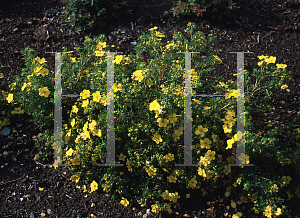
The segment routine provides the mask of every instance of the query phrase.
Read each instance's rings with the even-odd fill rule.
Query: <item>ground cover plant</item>
[[[213,1],[193,0],[180,0],[178,1],[174,1],[174,5],[170,11],[174,16],[183,16],[187,15],[196,16],[203,16],[204,13],[209,12],[213,16],[221,20],[223,16],[228,15],[226,16],[231,16],[235,14],[231,10],[238,7],[232,0],[224,1],[217,0]]]
[[[65,14],[64,21],[69,21],[79,30],[87,30],[96,28],[97,24],[99,27],[99,22],[103,24],[107,22],[114,17],[119,19],[125,16],[124,12],[127,12],[126,7],[128,5],[127,1],[104,0],[104,1],[95,0],[89,1],[91,0],[64,0],[67,5],[65,9],[64,7],[63,13]]]
[[[264,129],[265,133],[260,138],[251,124],[251,116],[263,110],[273,110],[264,104],[267,93],[287,89],[285,83],[286,79],[291,79],[285,64],[276,63],[276,57],[259,55],[258,68],[253,69],[252,75],[255,79],[255,83],[251,82],[250,72],[245,71],[245,83],[248,87],[245,97],[246,154],[243,154],[247,164],[252,160],[255,166],[232,170],[228,163],[235,163],[235,144],[242,136],[236,132],[236,104],[237,90],[235,81],[225,81],[219,76],[215,81],[207,80],[207,76],[217,62],[222,62],[211,47],[214,38],[211,33],[206,40],[201,32],[194,32],[194,23],[188,23],[186,31],[189,35],[189,40],[180,32],[174,35],[172,41],[162,43],[164,36],[157,27],[152,27],[148,33],[141,34],[136,47],[136,56],[117,55],[114,60],[115,83],[114,87],[116,126],[116,151],[117,163],[123,163],[125,167],[97,167],[99,163],[104,164],[106,153],[106,127],[107,83],[106,70],[107,62],[105,52],[109,51],[104,34],[94,39],[86,37],[84,49],[78,48],[79,58],[73,57],[73,51],[62,55],[62,92],[72,94],[80,93],[81,97],[71,101],[65,100],[63,107],[66,111],[63,116],[64,137],[63,146],[64,162],[71,165],[70,169],[74,172],[70,180],[77,182],[81,179],[89,182],[89,193],[97,190],[100,186],[114,198],[122,199],[120,203],[126,206],[130,204],[151,205],[152,212],[157,214],[162,211],[171,214],[179,198],[183,195],[193,195],[192,189],[204,187],[211,192],[215,189],[222,187],[226,188],[225,196],[233,196],[230,206],[235,209],[237,204],[253,202],[255,213],[262,213],[268,217],[289,213],[285,210],[284,200],[294,195],[300,197],[297,181],[299,177],[299,155],[290,155],[299,153],[299,136],[295,130],[286,128]],[[10,94],[6,99],[9,103],[15,102],[24,105],[24,112],[29,113],[37,124],[44,125],[50,130],[36,138],[40,151],[36,158],[46,158],[53,153],[53,133],[50,128],[53,117],[54,76],[50,74],[44,58],[37,57],[33,50],[25,49],[23,53],[26,60],[26,65],[21,78],[17,77],[10,87],[17,95]],[[174,167],[175,163],[183,162],[184,81],[185,77],[184,58],[178,52],[199,51],[205,55],[195,54],[192,59],[192,93],[201,93],[226,94],[224,98],[201,99],[193,98],[192,108],[198,108],[193,113],[193,162],[201,164],[201,167]],[[148,52],[151,60],[144,62],[142,58],[142,52]],[[280,170],[275,172],[270,169],[270,162]],[[283,132],[289,132],[286,138],[278,137]],[[243,216],[239,210],[232,217]],[[208,194],[203,190],[202,195]]]
[[[13,79],[10,87],[15,87],[14,91],[3,85],[1,89],[5,91],[2,96],[2,107],[4,110],[1,120],[8,117],[11,134],[8,137],[1,136],[1,158],[0,159],[1,170],[0,194],[3,200],[0,213],[3,218],[13,216],[54,216],[54,213],[58,217],[133,217],[150,216],[146,210],[148,207],[152,215],[160,209],[164,213],[162,217],[222,217],[222,216],[263,217],[291,214],[292,217],[297,217],[297,146],[292,146],[300,140],[297,137],[297,122],[299,122],[299,116],[293,117],[289,115],[297,114],[298,88],[296,63],[297,63],[297,50],[292,49],[297,47],[297,30],[293,31],[287,21],[281,29],[281,21],[273,17],[267,25],[276,27],[277,30],[269,32],[266,23],[256,18],[247,22],[256,26],[258,32],[249,33],[245,29],[252,30],[250,25],[240,23],[245,21],[248,13],[239,14],[243,17],[238,21],[243,31],[237,31],[229,26],[224,29],[211,23],[209,25],[204,20],[196,23],[197,30],[204,31],[202,35],[205,40],[213,36],[208,34],[213,33],[215,40],[211,40],[215,49],[217,49],[218,55],[208,47],[198,59],[192,55],[193,76],[197,72],[198,77],[203,70],[208,73],[203,78],[203,86],[207,86],[208,91],[192,86],[193,93],[213,93],[218,88],[219,94],[228,93],[234,96],[216,97],[216,98],[196,98],[191,102],[202,101],[202,104],[211,108],[202,112],[214,114],[214,110],[227,106],[223,108],[224,113],[212,120],[215,117],[206,117],[206,114],[199,115],[206,118],[208,132],[204,132],[205,137],[212,141],[211,149],[201,148],[201,141],[197,140],[200,146],[193,147],[196,153],[193,153],[194,163],[199,161],[199,154],[206,159],[204,154],[208,149],[216,152],[215,158],[219,155],[235,158],[235,142],[231,137],[236,133],[235,124],[232,126],[232,132],[225,134],[224,121],[229,125],[227,111],[230,107],[236,107],[235,93],[230,93],[230,88],[236,89],[236,54],[227,55],[228,51],[245,51],[245,46],[256,53],[252,57],[245,55],[245,66],[247,70],[244,72],[248,80],[245,81],[247,113],[246,113],[246,155],[249,155],[250,163],[255,163],[256,169],[232,167],[224,181],[226,184],[219,185],[224,178],[217,178],[216,189],[210,185],[211,178],[209,168],[200,176],[197,167],[191,169],[173,166],[183,162],[183,140],[181,134],[178,144],[174,143],[176,160],[172,160],[166,151],[157,152],[156,149],[172,137],[166,139],[165,134],[175,129],[169,128],[166,132],[160,133],[163,141],[156,144],[152,137],[143,137],[142,141],[148,138],[154,145],[151,151],[153,154],[164,154],[171,159],[167,164],[172,164],[165,169],[183,169],[187,178],[174,179],[158,165],[160,160],[154,157],[151,163],[154,168],[158,169],[158,175],[149,176],[148,171],[151,173],[151,165],[146,165],[144,169],[138,165],[135,154],[124,158],[132,161],[133,172],[130,172],[128,165],[125,165],[120,177],[139,171],[141,176],[132,178],[144,181],[148,178],[152,180],[159,179],[159,173],[164,181],[158,184],[167,198],[165,190],[178,193],[179,199],[175,202],[162,198],[164,200],[161,208],[160,202],[153,202],[157,196],[153,197],[139,194],[132,199],[132,191],[126,187],[117,192],[116,189],[122,189],[114,184],[107,184],[107,187],[112,186],[111,191],[107,193],[115,196],[115,200],[107,199],[108,195],[102,195],[103,184],[95,176],[95,181],[87,168],[78,169],[79,165],[74,166],[73,174],[65,168],[44,168],[43,163],[53,163],[53,123],[51,122],[51,113],[48,113],[50,107],[53,113],[53,78],[50,75],[54,75],[54,57],[43,53],[46,50],[49,51],[49,44],[52,51],[60,51],[58,40],[69,48],[64,51],[75,51],[65,57],[63,69],[73,68],[66,73],[70,73],[70,77],[64,76],[63,81],[71,84],[70,90],[63,90],[65,94],[82,82],[86,87],[78,87],[78,93],[87,93],[89,89],[91,95],[99,89],[95,86],[94,91],[90,89],[92,84],[86,84],[90,81],[74,80],[69,79],[74,76],[71,71],[87,70],[82,72],[83,75],[93,71],[93,67],[88,67],[100,58],[104,63],[100,66],[105,73],[106,56],[93,58],[85,55],[89,53],[83,44],[78,50],[73,47],[73,43],[81,45],[84,40],[79,40],[83,36],[86,44],[90,42],[94,47],[105,47],[104,50],[123,51],[125,53],[119,65],[117,61],[115,67],[119,68],[118,73],[130,66],[124,66],[124,61],[132,54],[132,58],[129,59],[138,61],[126,65],[133,65],[129,81],[136,82],[137,89],[142,83],[147,84],[142,77],[142,81],[134,80],[134,71],[150,68],[152,73],[172,70],[172,64],[164,57],[163,62],[155,65],[156,55],[162,56],[162,52],[168,43],[174,41],[173,37],[179,30],[185,36],[182,44],[191,40],[190,34],[186,33],[186,24],[190,22],[178,21],[174,24],[174,18],[154,22],[154,25],[139,22],[137,25],[133,23],[134,31],[131,31],[132,23],[129,28],[124,27],[114,32],[116,36],[106,33],[107,38],[102,36],[100,45],[97,44],[94,36],[85,38],[83,33],[72,34],[73,28],[60,25],[60,18],[23,19],[0,19],[2,39],[0,40],[5,52],[1,54],[2,70],[1,78],[6,84],[15,72],[17,75],[22,67],[24,75],[34,72],[32,76],[28,78],[19,74],[19,78]],[[79,136],[79,144],[84,145],[84,138],[90,136],[89,141],[105,140],[105,124],[100,138],[98,122],[93,131],[92,129],[95,122],[87,120],[81,103],[89,99],[89,103],[86,108],[90,110],[95,96],[79,100],[75,98],[63,99],[63,119],[70,124],[64,129],[64,141],[69,136],[69,143],[72,144]],[[141,52],[138,56],[144,56],[140,61],[130,46],[132,40],[138,42],[134,36],[146,35],[145,43],[152,43],[150,28],[158,39],[162,38],[162,49]],[[145,114],[151,116],[146,105],[139,104],[138,107],[132,104],[134,101],[128,102],[129,111],[124,108],[118,108],[127,117],[129,114],[138,115],[134,118],[133,126],[137,121],[145,119]],[[50,39],[39,45],[30,39],[30,31],[40,26],[48,26]],[[214,136],[210,136],[213,123],[217,123],[226,148],[232,143],[233,149],[218,150],[215,146]],[[139,139],[141,128],[138,127],[138,132],[126,130],[131,124],[124,124],[124,130],[118,130],[117,133],[125,132],[121,140],[131,141],[130,146],[133,145],[136,136]],[[283,4],[281,9],[272,10],[285,22],[287,17],[293,20],[294,10],[290,8],[290,12],[288,13],[290,4]],[[152,111],[152,121],[157,124],[151,125],[158,130],[166,128],[158,126],[170,120],[168,114],[159,114],[155,119],[155,111]],[[78,162],[73,157],[79,153],[86,158],[90,152],[85,155],[82,148],[76,153],[76,148],[64,150],[66,153],[64,161]],[[174,123],[182,126],[182,96],[171,93],[173,101],[176,96],[179,100],[175,112],[181,112]],[[143,91],[158,94],[162,98],[170,99],[162,91],[155,91],[155,83],[150,87],[143,87]],[[118,34],[125,32],[134,35],[130,41],[118,40]],[[101,105],[102,97],[105,97],[106,91],[105,75],[100,82],[104,87],[100,102],[100,108],[106,112],[106,106]],[[116,83],[116,96],[124,94],[124,83]],[[15,53],[17,48],[26,48],[25,42],[39,54],[30,49],[21,55]],[[148,101],[149,105],[155,98],[153,94],[149,100],[135,91],[131,94]],[[211,160],[213,171],[218,174],[219,160]],[[184,79],[184,63],[175,63],[183,69],[176,71],[176,74],[183,74],[180,82]],[[73,110],[74,103],[78,108],[78,118],[67,113]],[[105,162],[105,141],[100,147],[103,150],[101,157],[95,157]],[[244,2],[250,8],[259,8],[256,1]],[[169,215],[168,208],[164,208],[164,203],[171,203],[172,213]],[[169,57],[184,61],[184,54]],[[196,60],[203,65],[201,70],[194,68]],[[33,149],[29,138],[34,138],[36,149]],[[197,186],[194,189],[192,176],[196,176]],[[44,111],[42,117],[37,108],[42,105]],[[124,151],[129,152],[122,147],[117,149],[117,155]],[[223,84],[213,75],[222,75]],[[89,159],[78,164],[92,165]],[[162,108],[162,113],[170,113],[170,108]],[[144,190],[135,185],[137,192],[142,193]],[[143,208],[137,201],[147,201]],[[19,97],[22,89],[27,98]],[[273,14],[267,11],[262,14],[267,17]],[[269,199],[270,203],[255,197],[263,196],[262,199]],[[144,15],[132,20],[144,20]],[[180,84],[181,92],[184,91],[184,84]],[[99,167],[91,168],[93,172],[99,170]],[[147,13],[155,10],[155,8],[148,8]],[[72,126],[73,117],[76,120],[74,128]],[[248,196],[247,204],[242,194]],[[156,122],[162,116],[164,122]],[[171,84],[162,79],[167,87]],[[24,98],[22,103],[17,103],[17,100]],[[29,99],[39,102],[34,105]],[[119,172],[114,172],[118,181]],[[146,149],[146,145],[135,145]],[[133,83],[126,83],[128,89]],[[274,9],[276,5],[275,1],[271,4]],[[187,49],[185,46],[179,48],[184,51]],[[185,183],[186,187],[176,188]],[[116,61],[122,57],[115,55]],[[162,189],[170,183],[170,188]],[[95,118],[98,111],[90,117]],[[226,165],[222,160],[221,168]],[[142,117],[139,112],[145,110]],[[116,156],[116,160],[125,163]],[[175,26],[171,28],[168,25],[171,23]],[[290,69],[293,74],[289,79]],[[193,112],[193,119],[198,122]],[[32,118],[37,125],[35,125],[30,120]],[[85,132],[86,121],[89,121]],[[164,67],[160,69],[156,65],[160,65]],[[143,158],[151,159],[151,155]],[[274,173],[274,168],[280,169]],[[197,138],[196,131],[192,132]],[[216,66],[208,64],[218,63]],[[252,43],[254,38],[257,43]],[[283,76],[288,76],[284,81]],[[193,111],[198,108],[193,106]],[[102,112],[101,117],[106,117]],[[282,121],[284,126],[277,121]],[[117,109],[117,101],[114,103]],[[291,56],[288,51],[295,55]],[[95,81],[99,82],[98,76]],[[26,114],[31,113],[33,117]],[[92,156],[97,152],[93,151]],[[144,152],[137,152],[143,155]],[[190,173],[186,169],[194,172]],[[149,192],[151,192],[151,182]]]

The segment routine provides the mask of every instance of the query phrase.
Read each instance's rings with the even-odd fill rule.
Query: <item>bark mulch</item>
[[[116,45],[115,49],[125,54],[134,53],[134,45],[130,42],[135,42],[141,33],[155,26],[159,27],[161,32],[165,34],[167,39],[171,40],[174,33],[179,31],[183,32],[188,22],[195,22],[198,30],[203,32],[206,36],[211,33],[217,36],[214,46],[223,62],[213,70],[211,78],[221,75],[228,80],[237,80],[232,74],[236,72],[236,55],[228,52],[249,51],[255,54],[245,54],[245,69],[251,71],[258,63],[257,55],[277,56],[276,62],[286,64],[293,75],[293,81],[287,81],[289,92],[286,90],[275,93],[270,98],[269,104],[276,108],[275,112],[254,117],[253,124],[260,128],[266,125],[269,120],[282,122],[299,129],[300,125],[294,121],[296,114],[300,112],[300,70],[299,66],[300,58],[299,52],[300,38],[300,1],[290,0],[284,1],[276,0],[244,0],[236,1],[240,8],[235,11],[235,19],[226,16],[219,21],[208,14],[202,18],[185,17],[180,19],[170,16],[162,17],[163,12],[170,9],[172,2],[167,0],[133,0],[130,4],[131,15],[120,21],[112,21],[98,28],[93,32],[79,32],[74,29],[71,24],[62,22],[63,15],[59,13],[65,4],[59,0],[41,0],[37,1],[23,0],[13,0],[9,1],[1,1],[0,18],[0,60],[5,83],[9,84],[16,75],[20,76],[22,67],[25,67],[24,59],[20,53],[25,47],[33,47],[40,57],[45,57],[51,70],[54,71],[54,55],[44,52],[55,51],[62,51],[62,47],[67,47],[69,51],[78,47],[82,47],[85,35],[92,37],[105,32],[109,45]],[[66,168],[51,169],[33,158],[38,151],[34,147],[32,137],[45,130],[29,121],[30,117],[25,116],[19,120],[12,121],[9,127],[14,131],[7,137],[0,136],[0,154],[7,150],[9,155],[0,155],[0,217],[41,217],[43,212],[48,217],[91,217],[91,213],[98,217],[156,217],[147,212],[147,207],[134,209],[122,206],[119,201],[111,200],[108,194],[103,193],[99,190],[92,193],[84,193],[77,186],[82,186],[84,182],[75,183],[69,180],[72,173]],[[225,209],[230,202],[224,197],[224,190],[219,190],[202,198],[201,191],[196,190],[190,199],[180,199],[176,212],[169,216],[165,214],[161,217],[231,217],[235,211]],[[300,217],[299,200],[293,198],[286,203],[292,217]],[[242,212],[244,217],[263,217],[254,214],[251,205],[245,205],[237,209]],[[49,36],[44,40],[36,33],[44,29],[48,30]],[[207,200],[213,203],[207,206]]]

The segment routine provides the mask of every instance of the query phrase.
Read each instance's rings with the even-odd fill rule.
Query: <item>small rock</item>
[[[13,31],[14,32],[18,30],[18,28],[14,28]]]
[[[11,128],[5,127],[0,131],[0,135],[4,136],[8,136],[9,135],[11,130],[9,129]]]
[[[51,214],[51,209],[47,209],[47,214]]]

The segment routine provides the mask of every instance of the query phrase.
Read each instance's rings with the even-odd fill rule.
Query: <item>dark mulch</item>
[[[133,0],[130,7],[132,15],[127,17],[120,22],[113,21],[91,33],[86,33],[75,31],[71,24],[62,22],[62,15],[54,13],[46,18],[43,14],[44,10],[55,9],[60,10],[64,3],[58,0],[51,1],[47,0],[32,1],[28,0],[13,0],[9,1],[1,1],[0,20],[0,60],[6,84],[10,83],[15,75],[21,75],[21,69],[25,66],[20,51],[27,47],[34,48],[40,57],[46,57],[50,70],[54,71],[54,55],[44,52],[55,51],[62,51],[62,47],[67,47],[69,51],[83,46],[84,37],[88,34],[91,38],[100,33],[105,33],[108,38],[108,44],[115,45],[116,51],[120,51],[126,54],[135,52],[132,44],[142,32],[156,26],[160,27],[160,31],[164,33],[169,41],[175,32],[183,31],[189,21],[195,22],[198,30],[202,31],[205,35],[212,33],[217,36],[214,46],[224,63],[216,67],[211,76],[221,75],[228,80],[237,79],[231,74],[236,73],[236,55],[228,52],[249,51],[255,54],[245,54],[245,69],[250,71],[258,63],[257,55],[277,56],[276,63],[286,63],[293,76],[293,80],[286,83],[290,91],[280,91],[271,96],[269,104],[275,107],[275,113],[264,114],[260,117],[255,117],[253,123],[261,128],[270,120],[282,122],[296,128],[300,125],[294,122],[294,118],[299,111],[300,89],[299,47],[300,43],[300,14],[300,2],[289,0],[284,2],[277,0],[242,0],[237,3],[241,8],[235,11],[236,20],[226,17],[221,21],[213,20],[209,14],[202,18],[194,19],[187,17],[182,19],[178,19],[171,16],[159,17],[163,12],[171,7],[172,2],[159,0]],[[34,160],[34,156],[37,152],[33,145],[32,136],[36,135],[44,130],[29,121],[30,117],[23,116],[23,119],[12,122],[10,128],[14,130],[9,137],[0,136],[0,152],[9,151],[8,156],[0,156],[0,196],[1,202],[0,217],[31,217],[40,217],[42,212],[48,217],[89,217],[91,213],[98,217],[135,217],[135,213],[140,217],[146,213],[146,208],[138,208],[134,211],[121,205],[102,192],[84,193],[76,187],[84,184],[81,180],[77,185],[70,181],[71,172],[64,168],[44,168],[43,164]],[[170,217],[231,217],[233,210],[228,211],[224,205],[228,205],[227,198],[223,199],[224,191],[220,190],[201,198],[201,192],[195,191],[190,199],[182,199],[175,214]],[[50,35],[47,42],[34,37],[35,30],[46,24]],[[298,199],[292,198],[287,204],[292,217],[299,217],[300,213]],[[237,209],[243,212],[245,217],[255,217],[250,206],[246,205]],[[213,202],[211,206],[206,205],[207,200]],[[45,188],[39,192],[39,187]]]

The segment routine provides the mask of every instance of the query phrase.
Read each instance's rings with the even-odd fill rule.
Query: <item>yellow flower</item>
[[[76,62],[76,58],[71,58],[71,62]]]
[[[281,208],[277,208],[277,211],[275,211],[275,215],[280,216],[282,213]]]
[[[271,56],[268,58],[264,60],[269,64],[270,63],[275,63],[276,59],[276,57]]]
[[[151,31],[158,29],[158,27],[154,26],[156,27],[154,27],[148,30]]]
[[[169,153],[162,158],[166,159],[166,162],[173,161],[174,159],[174,154]]]
[[[199,167],[198,170],[198,175],[204,177],[205,179],[206,175],[205,170]]]
[[[2,73],[0,73],[0,79],[3,78],[4,78],[4,74]]]
[[[235,117],[235,112],[233,111],[228,110],[227,113],[229,116],[234,117]]]
[[[232,131],[232,130],[229,126],[224,124],[223,126],[224,132],[225,133],[231,133]]]
[[[96,129],[92,131],[94,132],[92,132],[94,136],[96,136],[101,137],[102,135],[102,131],[100,129],[96,130]]]
[[[73,118],[71,122],[71,126],[74,127],[75,123],[75,118]]]
[[[210,145],[212,142],[207,138],[203,139],[205,140],[200,140],[200,146],[203,150],[203,148],[210,149]]]
[[[126,157],[126,156],[121,153],[119,157],[119,160],[125,161]]]
[[[265,207],[263,214],[265,216],[269,218],[273,217],[272,216],[272,208],[269,204],[267,207]]]
[[[97,91],[91,95],[93,95],[93,101],[98,102],[100,102],[101,98],[100,92],[98,91]]]
[[[114,63],[119,64],[120,64],[121,60],[122,62],[123,56],[121,55],[117,55],[115,61],[114,59]]]
[[[156,32],[156,36],[159,37],[164,37],[166,36],[161,33],[162,32],[156,31]]]
[[[104,96],[102,97],[101,98],[101,102],[105,107],[107,104],[107,98],[108,97]]]
[[[206,166],[210,164],[210,160],[209,160],[205,157],[201,156],[200,159],[199,163],[202,165],[202,163],[205,167]]]
[[[91,187],[91,191],[89,193],[96,191],[98,189],[98,185],[97,182],[93,181],[90,186]]]
[[[122,91],[122,84],[118,84],[117,87],[114,83],[114,92]]]
[[[156,203],[155,205],[151,205],[152,209],[152,213],[153,212],[157,214],[161,211],[161,209]]]
[[[279,69],[284,69],[288,66],[285,64],[276,64],[276,67]]]
[[[146,168],[146,172],[147,172],[149,176],[155,176],[156,174],[157,169],[152,166],[150,167],[147,169]]]
[[[154,101],[150,103],[150,111],[156,110],[154,111],[156,111],[161,109],[159,104],[156,99],[155,101],[154,99]]]
[[[282,91],[283,90],[288,88],[289,87],[285,84],[286,85],[281,86]]]
[[[82,96],[82,99],[86,99],[90,97],[90,91],[88,90],[82,90],[84,91],[80,93],[80,96]]]
[[[13,100],[13,94],[11,93],[9,93],[7,98],[5,99],[9,102],[7,103],[11,103]]]
[[[44,64],[42,63],[48,62],[44,59],[46,58],[41,58],[43,59],[38,59],[39,64]]]
[[[171,175],[166,178],[169,180],[169,183],[176,183],[176,179],[177,180],[175,176]]]
[[[133,73],[132,78],[132,79],[137,80],[140,82],[143,80],[144,76],[144,71],[142,70],[137,70]]]
[[[177,200],[181,197],[177,194],[179,193],[177,192],[173,193],[169,193],[169,200],[175,203],[177,202]]]
[[[268,58],[268,56],[267,56],[262,55],[257,57],[261,60]]]
[[[49,70],[44,68],[40,71],[40,73],[43,77],[49,74]]]
[[[227,145],[226,150],[231,149],[234,142],[234,140],[233,139],[229,139],[228,141],[227,139]]]
[[[158,134],[154,134],[154,137],[152,137],[152,140],[156,142],[158,144],[163,141],[160,135]]]
[[[207,128],[203,128],[203,126],[201,125],[199,125],[196,130],[195,133],[196,135],[200,135],[200,137],[204,137],[206,131],[207,133],[208,129]]]
[[[101,50],[106,47],[106,42],[99,42],[97,45],[97,49],[100,50]]]
[[[89,128],[92,132],[95,128],[95,127],[97,124],[95,120],[93,120],[89,125]]]
[[[66,156],[71,156],[74,152],[75,151],[71,148],[66,152]]]
[[[39,186],[39,191],[43,191],[45,189],[40,187]]]
[[[229,93],[225,93],[225,99],[227,99],[233,97],[237,98],[237,90],[229,90]]]
[[[10,112],[13,114],[20,114],[21,112],[21,107],[16,108],[18,107],[14,108],[14,110]]]
[[[282,179],[284,180],[283,184],[289,184],[292,179],[290,176],[283,176]]]
[[[168,200],[169,196],[169,191],[168,190],[164,190],[166,191],[162,193],[162,196],[164,200]]]
[[[44,88],[39,88],[39,95],[41,96],[48,97],[50,93],[50,92],[47,87],[42,87]]]
[[[165,209],[170,215],[172,212],[171,208],[170,210],[170,205],[166,203],[163,205],[165,205]]]
[[[89,103],[89,100],[84,100],[82,103],[82,105],[83,109],[85,106],[86,108]]]
[[[77,113],[78,111],[78,109],[76,105],[73,105],[72,107],[72,111],[73,113]]]
[[[236,214],[235,214],[231,217],[234,218],[238,218],[240,217]]]
[[[188,185],[189,187],[194,188],[196,187],[197,183],[196,179],[194,178],[193,178],[189,181]]]
[[[172,123],[177,121],[177,118],[175,113],[171,115],[168,116],[170,117],[168,117],[170,122]]]
[[[164,120],[160,118],[158,118],[157,121],[159,125],[159,127],[167,127],[168,123],[169,125],[169,120],[165,119]]]
[[[122,200],[119,202],[126,207],[128,206],[129,202],[126,198],[122,197]]]
[[[78,183],[80,179],[80,175],[79,174],[75,174],[71,176],[70,179],[70,180],[74,182],[74,180],[77,184]]]
[[[39,65],[40,66],[35,67],[34,70],[33,74],[37,76],[39,75],[41,70],[42,70],[43,67]]]

